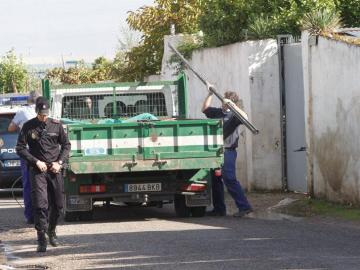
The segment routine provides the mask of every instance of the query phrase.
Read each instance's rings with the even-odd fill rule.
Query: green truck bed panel
[[[204,168],[213,168],[221,165],[223,140],[221,121],[213,119],[205,119],[203,120],[166,120],[150,122],[144,122],[109,124],[69,124],[67,128],[71,144],[70,168],[75,173],[96,173],[130,171],[169,170]]]

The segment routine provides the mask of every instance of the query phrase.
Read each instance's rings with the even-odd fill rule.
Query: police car
[[[23,105],[27,103],[28,96],[24,95],[16,95],[0,95],[0,189],[12,187],[15,181],[21,177],[21,173],[20,160],[16,152],[15,147],[17,142],[18,132],[8,132],[8,127],[16,113]],[[21,181],[17,181],[16,187],[21,187]]]

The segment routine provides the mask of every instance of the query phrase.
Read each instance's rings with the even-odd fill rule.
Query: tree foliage
[[[57,68],[50,70],[47,75],[53,82],[70,84],[91,83],[108,80],[125,81],[140,81],[149,75],[159,74],[164,50],[164,35],[170,34],[170,26],[174,25],[177,33],[194,34],[200,30],[204,33],[203,40],[196,40],[185,41],[177,48],[187,57],[191,56],[192,51],[201,47],[219,46],[249,39],[260,39],[274,37],[279,34],[286,34],[299,35],[303,25],[306,29],[314,29],[318,32],[326,31],[330,28],[340,26],[339,13],[341,17],[341,23],[347,27],[353,27],[360,26],[360,0],[222,0],[154,0],[154,6],[145,6],[135,11],[129,13],[127,20],[130,29],[122,29],[122,36],[119,40],[119,47],[113,62],[101,57],[97,58],[91,68],[83,63],[70,69]],[[5,85],[10,92],[14,89],[12,81],[2,79],[0,86]],[[15,89],[24,89],[22,80],[16,79],[20,82],[15,84]],[[10,54],[5,58],[10,62],[14,60]],[[143,33],[139,41],[138,32]]]
[[[235,1],[233,0],[209,0],[203,7],[203,12],[199,19],[201,29],[204,33],[204,41],[206,46],[218,46],[233,43],[245,39],[246,32],[244,32],[250,18],[252,1],[242,0]]]
[[[65,68],[61,68],[57,67],[52,69],[47,72],[46,77],[48,79],[54,84],[75,84],[94,83],[113,79],[112,74],[112,62],[103,57],[98,57],[100,58],[95,59],[92,67],[88,67],[84,62],[85,61],[80,61],[75,67]]]
[[[140,43],[141,38],[141,34],[139,31],[131,30],[128,26],[126,27],[122,26],[121,28],[120,26],[120,34],[118,38],[118,47],[117,51],[120,52],[126,52],[130,51],[133,47],[138,46]]]
[[[119,80],[140,80],[149,75],[158,74],[161,68],[161,64],[164,46],[163,44],[164,36],[170,34],[170,26],[174,23],[177,33],[195,33],[198,29],[198,17],[201,12],[201,1],[197,0],[155,0],[155,6],[145,6],[133,12],[130,12],[127,21],[131,29],[142,32],[143,34],[140,46],[133,47],[130,51],[125,53],[125,64],[122,76]]]
[[[11,50],[5,54],[1,59],[0,64],[0,90],[4,93],[13,93],[24,92],[28,90],[27,87],[28,73],[25,65],[22,60],[17,57],[14,50]]]
[[[111,80],[112,78],[112,62],[108,60],[104,57],[98,57],[94,62],[92,68],[91,77],[95,78],[96,81],[104,81]]]
[[[178,44],[177,49],[186,59],[191,59],[193,51],[199,49],[203,47],[203,42],[202,35],[194,35],[187,34],[189,35],[184,35],[182,41]],[[169,62],[176,65],[174,67],[177,71],[177,73],[185,69],[185,65],[177,54],[173,54],[170,58]]]
[[[342,20],[343,24],[348,27],[360,27],[360,0],[335,0],[336,5],[338,10],[340,13]]]
[[[259,39],[273,37],[279,34],[288,34],[299,35],[301,30],[301,23],[305,14],[324,9],[332,11],[339,7],[342,2],[344,6],[345,0],[217,0],[209,0],[205,1],[193,0],[155,0],[155,5],[143,7],[134,12],[130,12],[127,21],[131,29],[142,32],[143,36],[140,44],[122,55],[123,65],[117,71],[117,80],[141,80],[146,76],[159,73],[163,54],[163,36],[169,33],[170,25],[174,24],[178,33],[194,33],[199,30],[204,31],[204,46],[208,47],[223,45],[249,39]],[[360,0],[349,0],[356,3]]]
[[[296,35],[300,34],[301,20],[306,13],[316,10],[326,8],[330,10],[335,10],[335,5],[334,0],[255,0],[251,1],[243,0],[208,0],[204,6],[204,10],[200,18],[200,27],[204,34],[204,41],[207,46],[218,46],[245,40],[249,38],[264,38],[276,36],[278,34],[291,34]]]
[[[315,10],[309,13],[305,14],[305,15],[302,21],[302,26],[304,30],[308,30],[312,35],[316,35],[328,33],[332,33],[333,31],[342,27],[342,25],[340,17],[338,13],[325,9],[321,9],[319,10]]]

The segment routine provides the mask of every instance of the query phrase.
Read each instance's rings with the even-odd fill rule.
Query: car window
[[[0,133],[7,133],[8,127],[14,116],[14,114],[1,114],[0,117]]]

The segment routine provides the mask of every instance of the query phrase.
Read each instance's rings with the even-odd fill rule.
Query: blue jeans
[[[32,204],[31,197],[31,185],[27,163],[24,159],[20,159],[21,164],[22,180],[23,192],[24,206],[25,210],[24,211],[24,215],[27,220],[32,220],[33,218]]]
[[[228,191],[234,200],[239,210],[247,210],[252,208],[249,203],[239,182],[236,178],[236,170],[235,172],[236,164],[237,153],[236,149],[225,149],[224,156],[224,163],[222,169],[222,176],[218,177],[213,174],[212,181],[212,190],[214,211],[221,213],[226,213],[226,207],[224,197],[224,183],[226,186]]]

